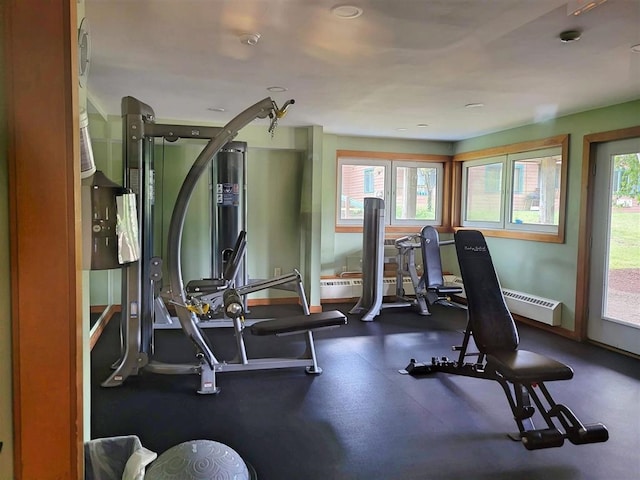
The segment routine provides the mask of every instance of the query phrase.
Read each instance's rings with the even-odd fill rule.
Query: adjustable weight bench
[[[400,372],[416,376],[440,372],[498,381],[504,391],[520,432],[509,436],[514,440],[519,440],[530,450],[562,446],[565,439],[576,445],[608,441],[609,436],[606,427],[600,423],[583,425],[569,408],[554,401],[544,382],[572,379],[573,371],[569,366],[543,355],[518,349],[519,338],[515,323],[507,308],[488,248],[481,232],[470,230],[459,230],[455,235],[455,244],[467,299],[468,313],[468,322],[462,345],[454,348],[459,354],[458,360],[450,360],[445,357],[433,357],[430,363],[419,363],[412,359],[408,366]],[[533,421],[536,409],[546,424],[545,428],[535,428]],[[472,336],[478,352],[470,353],[466,352]],[[475,362],[465,362],[466,357],[476,357]]]

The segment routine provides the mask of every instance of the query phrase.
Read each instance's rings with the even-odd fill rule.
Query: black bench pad
[[[188,282],[185,288],[187,293],[193,294],[194,293],[213,293],[221,289],[226,288],[227,284],[226,280],[222,279],[201,279],[199,280],[192,280]]]
[[[271,335],[295,332],[302,332],[316,329],[343,325],[347,323],[347,318],[342,312],[335,310],[307,315],[301,315],[286,317],[263,321],[253,324],[250,328],[252,334],[257,335]]]
[[[532,383],[559,380],[567,380],[573,378],[573,370],[569,366],[543,355],[523,350],[515,350],[517,351],[495,352],[487,355],[487,369],[494,370],[506,378],[506,380],[515,383]]]
[[[446,283],[442,285],[433,285],[428,287],[428,291],[432,291],[440,295],[445,295],[458,294],[462,293],[462,288],[455,284],[448,284]]]

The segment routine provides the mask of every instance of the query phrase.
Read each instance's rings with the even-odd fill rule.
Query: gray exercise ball
[[[253,474],[250,475],[247,465],[236,451],[226,445],[219,442],[208,440],[193,440],[176,445],[163,453],[150,465],[145,475],[145,480],[249,480],[255,478]]]

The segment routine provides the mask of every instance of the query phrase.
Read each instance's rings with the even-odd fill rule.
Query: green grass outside
[[[617,208],[613,210],[611,220],[611,241],[610,246],[609,269],[640,268],[640,212],[627,212],[622,208]]]

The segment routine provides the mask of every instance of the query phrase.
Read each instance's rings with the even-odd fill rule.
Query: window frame
[[[480,230],[487,236],[520,239],[554,243],[565,243],[565,222],[569,158],[568,154],[569,134],[564,134],[548,138],[457,154],[453,156],[454,168],[454,195],[453,218],[452,222],[454,230],[465,228],[474,228]],[[559,187],[558,225],[522,224],[512,222],[513,194],[513,178],[516,162],[545,156],[556,148],[561,158]],[[504,158],[501,207],[501,222],[472,222],[463,220],[466,214],[466,167],[473,164],[478,165],[492,163],[491,159]]]
[[[390,217],[387,226],[396,227],[407,225],[414,226],[419,225],[423,226],[428,225],[432,225],[436,227],[442,226],[443,208],[442,210],[444,183],[444,164],[436,162],[410,161],[404,160],[391,161],[391,185],[389,215]],[[435,219],[422,221],[418,224],[416,219],[400,219],[395,217],[395,215],[391,216],[390,212],[396,212],[398,207],[397,204],[397,184],[398,168],[422,168],[435,168],[437,172],[437,183],[438,187],[436,193]]]
[[[462,167],[461,210],[461,226],[472,228],[478,228],[497,229],[504,225],[506,212],[504,200],[505,193],[504,189],[505,177],[507,172],[503,165],[506,160],[506,156],[502,155],[500,156],[490,157],[468,161],[463,163]],[[499,165],[502,167],[500,185],[498,190],[490,190],[486,193],[500,193],[499,218],[497,221],[485,220],[466,220],[465,218],[467,211],[467,189],[464,188],[468,181],[468,172],[470,168],[481,167],[488,167],[494,165]]]
[[[451,231],[451,199],[452,157],[446,155],[401,153],[346,150],[336,150],[336,184],[335,215],[334,220],[336,233],[362,232],[363,219],[341,219],[342,191],[342,168],[343,164],[385,166],[385,186],[383,197],[385,204],[385,232],[392,235],[412,232],[428,223],[433,224],[440,231]],[[418,221],[414,219],[396,219],[390,213],[396,211],[396,167],[402,167],[419,168],[421,166],[433,166],[437,168],[439,176],[436,200],[436,221]]]

